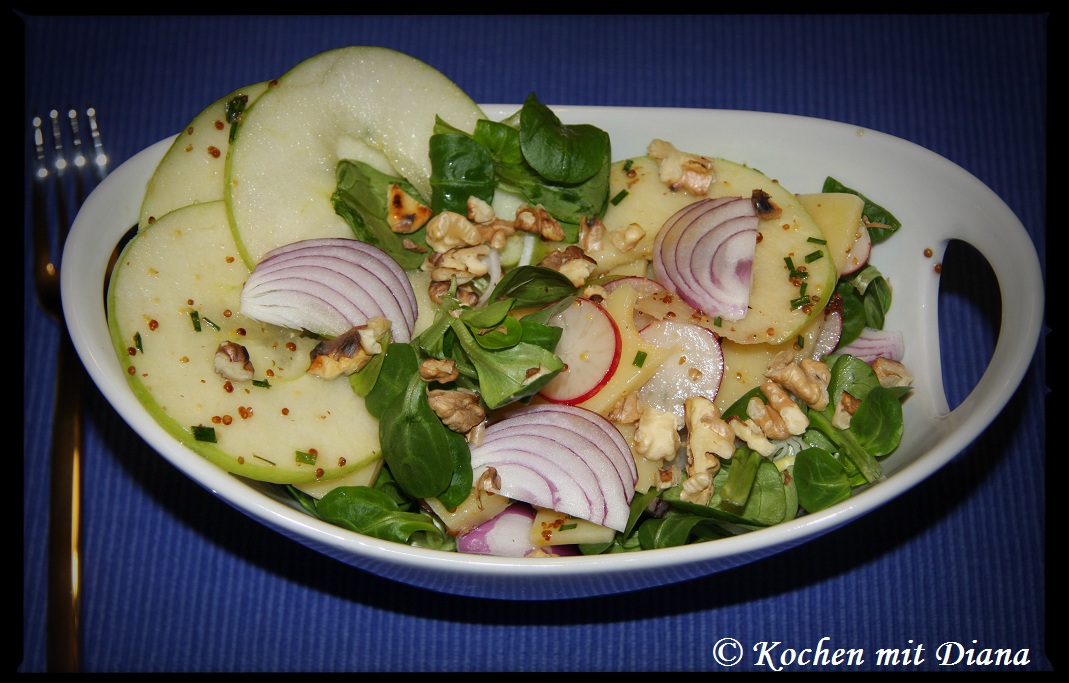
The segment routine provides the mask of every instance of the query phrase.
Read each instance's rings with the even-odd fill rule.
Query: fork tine
[[[58,240],[56,246],[56,253],[61,254],[67,231],[70,225],[70,213],[67,194],[63,189],[63,181],[68,169],[68,162],[65,150],[63,132],[60,122],[60,111],[53,108],[49,113],[52,131],[53,167],[58,188],[56,205],[58,214]]]
[[[106,176],[108,167],[108,158],[103,146],[97,120],[97,113],[94,106],[89,105],[86,110],[86,115],[89,123],[91,140],[93,148],[93,167],[95,168],[98,182]]]
[[[68,109],[67,113],[72,146],[72,151],[70,159],[73,165],[73,171],[75,175],[75,207],[80,207],[84,201],[87,190],[86,174],[88,171],[87,160],[82,148],[81,131],[78,116],[78,111],[72,107]]]
[[[55,277],[56,267],[50,247],[51,243],[47,210],[48,196],[46,185],[51,177],[46,154],[45,146],[44,119],[35,113],[32,119],[36,160],[34,172],[33,193],[34,238],[35,272],[46,272]]]

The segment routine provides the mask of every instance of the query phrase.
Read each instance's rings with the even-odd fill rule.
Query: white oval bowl
[[[918,380],[904,405],[905,435],[898,450],[883,460],[886,479],[829,508],[780,525],[721,540],[673,548],[607,555],[554,558],[499,558],[422,549],[369,537],[320,521],[271,488],[227,474],[172,438],[141,405],[126,381],[110,339],[101,292],[111,249],[137,220],[146,184],[173,138],[160,141],[116,168],[90,195],[75,220],[64,251],[61,287],[65,314],[75,346],[93,381],[131,428],[180,471],[236,509],[312,549],[368,572],[431,590],[472,597],[525,600],[565,599],[632,591],[677,582],[742,565],[798,545],[840,527],[904,493],[942,467],[966,447],[996,418],[1020,383],[1033,357],[1042,327],[1044,287],[1035,247],[1017,217],[990,189],[962,168],[914,143],[847,124],[796,116],[755,112],[695,109],[553,106],[564,123],[592,123],[610,132],[614,160],[644,154],[650,139],[662,138],[687,151],[721,157],[765,171],[794,192],[819,192],[827,175],[865,191],[895,214],[904,227],[874,250],[873,262],[893,286],[895,299],[885,328],[908,331],[903,361]],[[967,241],[991,264],[1001,294],[1002,318],[993,357],[975,389],[951,412],[941,382],[937,304],[939,276],[935,269],[951,240]],[[520,105],[483,105],[488,117],[497,121],[515,112]]]

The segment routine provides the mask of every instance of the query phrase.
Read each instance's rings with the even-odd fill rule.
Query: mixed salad
[[[165,428],[195,451],[237,475],[279,485],[312,515],[365,535],[442,550],[520,557],[628,552],[715,540],[784,522],[840,502],[883,477],[880,461],[896,450],[903,433],[902,403],[912,387],[899,332],[883,329],[893,290],[869,255],[901,226],[890,212],[834,177],[809,194],[794,194],[760,171],[666,139],[651,138],[646,155],[614,160],[609,133],[591,124],[566,124],[533,94],[509,117],[493,122],[453,83],[424,63],[384,48],[350,47],[316,55],[278,79],[234,91],[204,110],[176,140],[147,187],[140,230],[116,266],[107,303],[113,339],[133,390]],[[385,72],[412,85],[405,94],[377,90]]]

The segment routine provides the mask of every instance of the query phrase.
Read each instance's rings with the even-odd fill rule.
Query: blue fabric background
[[[781,648],[833,647],[875,649],[957,641],[972,647],[1029,648],[1032,672],[1056,668],[1059,641],[1048,642],[1048,626],[1067,606],[1048,548],[1064,548],[1064,515],[1048,514],[1062,453],[1046,454],[1046,354],[1044,337],[1022,385],[995,424],[953,462],[903,497],[841,530],[779,555],[724,573],[622,596],[540,603],[483,601],[422,591],[348,567],[273,533],[213,497],[152,452],[92,388],[88,404],[84,515],[83,659],[93,672],[452,671],[729,671],[713,662],[712,647],[721,638],[782,643]],[[268,79],[321,50],[352,44],[385,45],[410,53],[443,71],[480,103],[519,103],[533,90],[544,103],[715,108],[791,113],[848,122],[910,140],[948,158],[990,186],[1020,218],[1045,260],[1048,171],[1048,51],[1055,18],[1048,13],[982,15],[540,15],[50,16],[11,12],[9,41],[24,41],[24,96],[12,130],[25,130],[31,108],[90,101],[97,106],[106,143],[115,164],[182,128],[202,107],[235,88]],[[10,670],[36,673],[45,669],[45,588],[49,429],[54,384],[47,359],[58,332],[34,301],[30,275],[25,272],[21,536],[21,586],[7,580],[21,640],[10,642]],[[958,405],[981,375],[994,345],[998,311],[992,304],[990,267],[966,246],[946,253],[941,301],[945,384],[951,404]],[[981,667],[939,667],[932,656],[924,664],[896,670],[985,669]],[[872,659],[860,666],[815,667],[827,670],[875,670]],[[767,671],[750,658],[732,670]],[[28,182],[15,200],[28,207]]]

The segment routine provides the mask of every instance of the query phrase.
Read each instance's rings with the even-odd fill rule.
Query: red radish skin
[[[871,253],[872,244],[870,232],[867,227],[862,226],[859,230],[857,238],[848,251],[847,255],[842,271],[842,275],[852,274],[867,264]]]
[[[595,395],[610,379],[619,365],[622,343],[619,329],[612,317],[602,306],[589,299],[577,298],[570,306],[549,320],[550,325],[561,327],[563,332],[555,351],[565,364],[565,368],[540,391],[540,396],[551,402],[572,405],[579,404]]]
[[[826,355],[835,351],[841,337],[843,326],[842,313],[838,310],[830,308],[825,310],[824,324],[815,342],[809,357],[814,360],[820,360]]]

